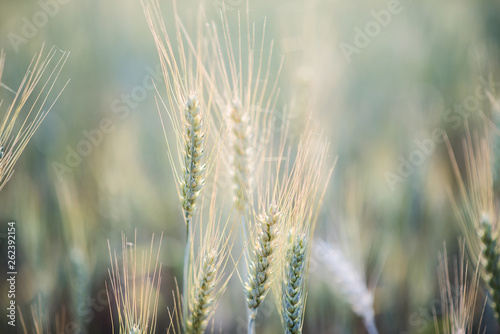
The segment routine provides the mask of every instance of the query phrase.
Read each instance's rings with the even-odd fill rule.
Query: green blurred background
[[[350,204],[345,195],[356,179],[361,244],[343,245],[348,255],[358,260],[369,277],[383,264],[375,293],[376,322],[381,333],[434,333],[432,309],[440,306],[436,264],[445,241],[450,256],[456,254],[460,232],[451,209],[446,189],[454,185],[446,145],[433,141],[427,154],[420,148],[438,129],[446,130],[452,143],[458,143],[464,132],[465,118],[473,127],[482,112],[489,117],[492,108],[486,99],[462,113],[461,107],[484,86],[494,93],[499,81],[500,3],[492,0],[473,1],[459,0],[400,0],[397,13],[347,59],[344,53],[346,43],[356,47],[356,33],[375,19],[372,13],[389,8],[391,1],[250,1],[248,17],[260,27],[266,18],[266,37],[275,41],[275,58],[285,57],[279,83],[281,88],[277,109],[292,105],[298,110],[312,110],[314,118],[321,123],[332,143],[331,160],[338,155],[338,162],[318,226],[318,235],[332,235],[331,240],[340,239],[343,224],[339,223]],[[166,307],[172,304],[171,292],[175,278],[180,276],[185,231],[168,160],[166,147],[152,91],[143,86],[153,76],[158,85],[163,79],[154,77],[159,61],[139,0],[1,1],[0,2],[0,45],[7,57],[3,83],[16,90],[33,54],[44,44],[72,52],[58,85],[70,78],[70,83],[33,138],[17,164],[15,174],[0,194],[0,227],[6,231],[8,221],[16,220],[18,244],[17,300],[29,322],[31,305],[41,297],[44,312],[51,321],[66,307],[69,321],[76,316],[71,310],[76,276],[89,283],[87,296],[98,301],[95,308],[86,315],[90,333],[110,333],[109,307],[102,297],[109,265],[107,238],[113,248],[120,248],[120,231],[131,237],[137,228],[138,244],[147,248],[152,233],[165,235],[162,249],[163,277],[160,301],[158,333],[168,326]],[[304,333],[364,333],[363,323],[317,275],[312,264]],[[239,295],[239,281],[235,277],[218,310],[215,323],[225,333],[245,333],[245,311]],[[270,299],[258,321],[257,333],[279,332],[279,318]],[[391,187],[387,173],[397,174],[399,166],[419,150],[423,159]],[[188,23],[200,4],[195,1],[178,2],[179,14]],[[246,1],[234,0],[225,3],[229,21],[234,22],[238,11],[246,12]],[[218,22],[222,1],[206,1],[207,19]],[[161,1],[168,29],[173,29],[171,0]],[[491,308],[486,308],[484,319],[490,333],[497,333]],[[81,160],[68,158],[69,152],[80,149],[90,151]],[[294,115],[291,128],[298,131],[305,115]],[[8,286],[2,278],[0,293],[3,310]],[[5,319],[0,322],[0,332],[9,334]],[[94,135],[95,144],[86,145],[87,135]],[[1,95],[8,101],[10,93],[2,88]],[[58,163],[70,167],[61,172]],[[478,304],[481,309],[483,293]]]

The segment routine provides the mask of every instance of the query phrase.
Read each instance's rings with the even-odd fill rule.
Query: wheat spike
[[[498,250],[498,235],[492,231],[492,225],[488,215],[483,215],[481,219],[481,230],[479,231],[480,239],[482,243],[482,264],[484,271],[484,277],[489,289],[491,296],[490,302],[495,314],[495,315],[500,324],[500,254]]]
[[[258,308],[266,296],[272,283],[271,277],[272,271],[273,253],[275,252],[278,232],[275,227],[277,225],[280,214],[276,205],[270,205],[268,212],[259,216],[260,231],[258,235],[253,253],[253,259],[250,264],[248,278],[245,287],[248,307],[250,311],[250,320],[254,320],[257,314]]]
[[[254,23],[250,25],[249,11],[247,6],[246,18],[242,19],[238,12],[237,29],[230,29],[227,10],[223,9],[220,14],[223,38],[219,37],[218,26],[214,23],[210,26],[208,40],[215,61],[210,69],[211,73],[215,80],[214,97],[219,112],[216,116],[220,122],[226,125],[230,140],[227,146],[227,153],[223,156],[232,176],[233,196],[235,208],[242,221],[243,235],[246,243],[250,242],[246,233],[251,232],[252,228],[249,223],[253,204],[253,189],[266,162],[266,157],[269,148],[272,144],[273,128],[276,116],[282,116],[283,123],[288,123],[288,114],[277,115],[275,107],[279,93],[278,80],[281,71],[282,61],[277,71],[272,66],[274,42],[266,40],[266,20],[259,27]],[[233,38],[237,39],[237,44],[233,42]],[[256,32],[261,30],[262,34]]]
[[[283,307],[282,314],[285,334],[293,334],[302,333],[302,326],[305,307],[305,293],[306,271],[306,255],[308,236],[304,235],[296,235],[289,243],[289,247],[287,251],[285,265],[285,277],[282,283],[282,303]]]
[[[243,216],[250,201],[252,182],[252,130],[250,126],[250,121],[248,113],[242,107],[241,102],[237,99],[233,99],[229,111],[229,117],[231,129],[232,165],[232,175],[234,188],[235,204],[237,209]]]
[[[217,264],[217,256],[215,252],[212,252],[203,259],[202,269],[197,284],[194,288],[193,298],[194,300],[190,308],[190,312],[189,319],[186,320],[187,333],[194,334],[199,334],[203,333],[207,325],[210,312],[209,309],[214,305],[214,292],[216,281],[216,274],[218,269]]]
[[[204,136],[202,128],[202,122],[199,103],[196,94],[188,98],[184,111],[185,121],[185,132],[184,167],[184,171],[181,188],[182,188],[182,195],[181,200],[186,220],[189,224],[196,206],[196,202],[205,182],[203,176],[206,166],[201,161],[204,152],[203,145]]]
[[[341,294],[350,305],[354,313],[362,318],[369,333],[373,334],[377,333],[374,318],[375,313],[373,307],[373,300],[374,302],[373,292],[369,290],[365,282],[364,275],[354,267],[350,261],[345,256],[341,250],[332,246],[328,243],[323,241],[317,241],[314,254],[322,254],[317,259],[322,264],[322,268],[329,272],[326,277],[327,281],[332,287],[336,291]]]
[[[310,245],[317,221],[320,209],[333,168],[326,169],[326,159],[329,145],[327,140],[320,132],[312,131],[310,123],[306,126],[307,130],[301,138],[296,157],[293,163],[291,171],[287,173],[282,190],[284,207],[282,220],[284,221],[282,228],[290,234],[286,237],[282,234],[279,243],[279,248],[276,252],[280,255],[278,272],[279,282],[275,286],[275,298],[278,303],[278,308],[281,318],[283,330],[287,333],[302,333],[302,320],[305,312],[306,292],[306,285],[309,263]]]
[[[480,137],[476,134],[472,136],[466,123],[466,136],[463,140],[463,147],[465,158],[466,173],[463,177],[450,144],[447,140],[448,149],[456,178],[458,182],[460,200],[456,198],[453,193],[449,191],[453,207],[461,224],[468,249],[474,265],[480,263],[482,274],[491,293],[491,305],[500,324],[500,270],[499,263],[500,255],[498,249],[498,216],[497,199],[494,193],[493,178],[490,142],[488,140],[488,129],[484,127],[484,136]],[[481,255],[483,260],[478,261]]]

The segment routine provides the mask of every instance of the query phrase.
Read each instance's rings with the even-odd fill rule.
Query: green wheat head
[[[202,334],[207,326],[210,314],[215,302],[215,290],[217,269],[219,270],[217,258],[217,254],[214,252],[210,252],[203,260],[202,268],[199,274],[196,286],[193,287],[192,302],[189,306],[189,317],[186,321],[186,332],[190,334]]]
[[[296,334],[302,332],[302,326],[305,308],[305,293],[306,271],[306,253],[308,240],[308,236],[299,234],[295,236],[290,236],[290,239],[286,255],[284,279],[282,283],[282,320],[285,334]]]
[[[275,228],[280,217],[280,213],[276,205],[270,205],[268,212],[259,216],[258,221],[260,229],[253,252],[253,258],[249,266],[249,273],[245,288],[247,301],[247,305],[250,311],[250,316],[253,320],[256,317],[258,308],[266,296],[272,283],[272,264],[274,260],[274,253],[276,249],[277,238],[278,232]]]
[[[196,95],[192,95],[187,100],[184,112],[185,123],[184,154],[184,170],[181,187],[182,191],[181,198],[182,205],[185,217],[187,222],[191,222],[193,213],[196,207],[196,202],[205,183],[203,176],[206,166],[202,161],[204,151],[203,146],[204,135],[202,129],[202,121],[199,102]]]
[[[498,235],[492,231],[492,225],[488,216],[483,215],[481,219],[481,229],[479,232],[482,245],[482,264],[484,272],[484,278],[491,294],[490,302],[498,322],[500,319],[500,254],[498,250]]]
[[[234,99],[231,104],[229,113],[231,142],[232,160],[232,174],[234,190],[235,206],[239,213],[244,214],[247,207],[250,201],[252,182],[252,131],[248,112],[245,111],[239,100]]]

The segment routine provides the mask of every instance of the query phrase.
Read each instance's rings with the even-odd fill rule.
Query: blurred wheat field
[[[492,0],[290,1],[182,1],[162,0],[124,1],[25,0],[0,2],[0,187],[0,297],[2,308],[0,333],[355,333],[498,333],[500,293],[498,235],[500,103],[499,85],[500,3]],[[10,325],[9,239],[11,226],[15,227],[15,327]],[[21,95],[29,82],[35,83],[29,94]]]

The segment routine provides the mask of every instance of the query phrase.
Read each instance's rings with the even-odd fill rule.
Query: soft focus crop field
[[[182,140],[194,140],[182,117],[196,117],[192,98],[189,84],[176,110],[168,96],[187,78],[164,76],[157,47],[140,0],[20,0],[0,2],[0,47],[6,56],[0,86],[0,123],[36,53],[54,53],[52,69],[60,58],[70,54],[56,81],[47,69],[16,121],[23,122],[44,82],[55,82],[41,113],[50,109],[15,164],[13,174],[0,191],[0,333],[166,333],[172,321],[171,312],[183,313],[178,296],[183,294],[187,221],[193,229],[190,292],[197,297],[196,285],[210,261],[210,247],[216,247],[219,279],[216,284],[213,310],[209,311],[207,333],[246,333],[250,310],[244,285],[255,270],[265,272],[273,280],[255,318],[255,333],[283,333],[284,291],[279,282],[288,279],[291,254],[285,247],[300,235],[306,241],[302,291],[303,333],[371,333],[389,333],[500,333],[492,301],[500,296],[500,272],[496,245],[500,163],[500,70],[500,2],[492,0],[314,0],[245,1],[239,0],[176,1],[176,15],[172,0],[159,0],[165,31],[175,52],[179,46],[176,32],[197,42],[198,31],[214,31],[220,44],[220,55],[212,54],[214,35],[200,44],[208,54],[203,61],[209,75],[198,74],[204,85],[197,94],[201,106],[212,106],[204,124],[203,186],[191,222],[187,200],[194,201],[192,189],[203,182],[184,163],[186,151],[199,149]],[[148,284],[151,301],[134,295],[134,306],[148,305],[150,328],[120,329],[119,315],[128,314],[132,323],[145,325],[134,312],[121,310],[113,290],[126,291],[132,282]],[[250,114],[250,126],[231,130],[230,113],[220,100],[238,108],[227,85],[239,92],[243,106]],[[242,68],[241,83],[262,93],[264,102],[244,100],[246,90],[224,83],[219,64],[225,64],[228,77]],[[15,222],[15,298],[10,297],[8,237],[9,222]],[[274,231],[279,242],[266,244],[275,255],[253,257],[252,247],[260,242],[262,233],[272,240]],[[264,143],[270,148],[252,150],[229,153],[239,136],[251,138],[247,145]],[[0,127],[0,144],[6,152],[0,163],[9,162],[11,140]],[[484,236],[483,213],[488,215],[493,239],[489,245]],[[270,270],[252,268],[245,260],[275,264]],[[190,67],[197,68],[193,49],[184,44]],[[9,307],[15,299],[16,327],[9,325]],[[134,268],[133,250],[137,254],[137,268],[133,276],[121,267],[125,263]],[[456,300],[477,288],[477,294],[457,306]],[[247,186],[252,189],[249,199],[233,188]],[[149,267],[142,267],[144,253],[153,254]],[[228,48],[235,53],[234,69],[229,65]],[[121,281],[113,280],[112,263],[121,275]],[[178,115],[180,133],[168,111]],[[285,217],[272,231],[272,218]],[[283,212],[274,216],[273,205],[282,206]],[[254,36],[254,48],[249,47],[248,36]],[[212,96],[212,81],[220,88]]]

